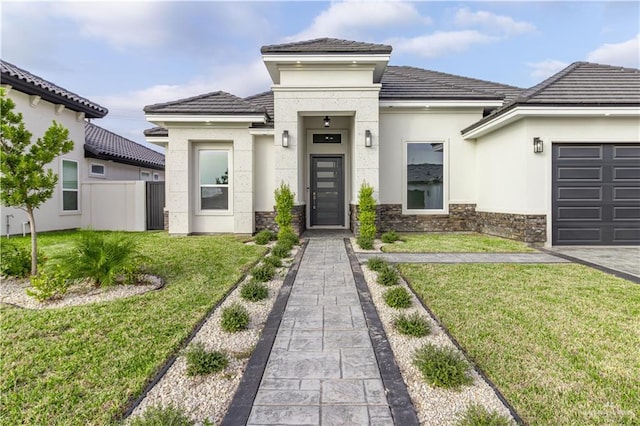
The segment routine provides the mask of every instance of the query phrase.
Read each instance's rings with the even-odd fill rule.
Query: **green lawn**
[[[472,358],[495,383],[529,425],[547,425],[640,424],[640,285],[579,265],[460,264],[456,265],[398,265],[402,272],[419,295],[441,320]]]
[[[241,276],[265,251],[263,247],[243,244],[241,239],[231,236],[170,237],[165,233],[141,233],[136,236],[140,241],[145,254],[152,259],[147,268],[149,272],[162,276],[168,282],[164,289],[139,296],[99,304],[40,311],[3,307],[0,312],[2,332],[0,336],[1,401],[0,416],[2,424],[72,425],[107,424],[123,410],[128,400],[139,395],[148,381],[193,329],[197,322],[222,298]],[[38,236],[41,248],[47,255],[68,248],[70,239],[75,238],[76,233],[51,233]]]
[[[382,247],[382,252],[395,252],[422,253],[441,252],[445,253],[452,252],[531,252],[535,251],[524,243],[516,241],[488,235],[475,233],[415,233],[400,234],[404,242],[397,242],[393,244],[387,244]]]

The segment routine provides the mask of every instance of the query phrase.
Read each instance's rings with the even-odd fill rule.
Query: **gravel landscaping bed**
[[[172,406],[180,408],[199,425],[206,421],[218,424],[222,421],[242,377],[249,359],[258,341],[267,318],[274,304],[287,272],[299,248],[294,246],[288,259],[283,259],[283,267],[279,268],[276,277],[265,284],[269,289],[269,294],[266,299],[256,302],[245,301],[240,296],[241,285],[250,280],[249,276],[220,304],[195,335],[190,343],[203,343],[207,351],[222,351],[228,353],[229,365],[221,372],[203,376],[189,377],[186,373],[186,359],[181,353],[174,363],[134,410],[132,416],[140,415],[150,406]],[[251,319],[247,330],[235,333],[227,333],[220,328],[220,321],[222,309],[234,303],[239,303],[248,309]]]
[[[438,388],[428,385],[423,379],[419,370],[413,364],[413,357],[415,350],[427,343],[434,344],[438,346],[455,348],[454,344],[442,328],[429,314],[411,291],[412,303],[412,308],[398,310],[387,306],[383,298],[383,293],[389,288],[376,283],[377,274],[369,269],[365,264],[362,269],[374,303],[392,349],[394,353],[394,357],[407,387],[421,424],[428,425],[454,425],[467,408],[472,404],[483,406],[489,411],[493,411],[512,419],[510,412],[507,407],[503,404],[490,386],[476,371],[472,370],[473,385],[463,387],[458,391]],[[394,318],[401,313],[410,314],[417,312],[428,320],[431,326],[431,333],[425,337],[419,338],[403,335],[396,331],[393,326]],[[408,288],[407,283],[400,279],[400,285]]]

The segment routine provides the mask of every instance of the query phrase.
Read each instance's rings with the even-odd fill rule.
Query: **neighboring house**
[[[160,127],[146,131],[147,141],[166,147],[168,230],[173,234],[225,232],[248,233],[274,226],[273,191],[283,181],[296,193],[295,222],[298,232],[308,228],[349,228],[357,232],[357,201],[359,188],[365,181],[374,187],[380,231],[479,231],[533,243],[558,244],[640,244],[640,71],[633,69],[578,62],[529,90],[491,82],[410,67],[388,66],[392,46],[324,38],[315,40],[262,47],[262,58],[273,81],[272,91],[242,98],[221,91],[145,107],[146,119]]]
[[[54,120],[69,129],[69,138],[75,143],[72,151],[57,158],[50,164],[50,168],[59,176],[59,182],[52,198],[35,211],[37,231],[70,229],[91,226],[97,229],[106,229],[99,219],[100,215],[115,217],[127,210],[133,211],[133,207],[121,204],[137,205],[135,215],[140,216],[139,210],[144,208],[144,190],[133,191],[120,183],[117,190],[112,181],[164,180],[164,155],[87,122],[88,119],[102,118],[108,113],[108,109],[0,59],[0,82],[9,98],[16,104],[15,111],[22,113],[25,126],[32,134],[33,140],[43,136]],[[28,229],[26,213],[21,210],[2,206],[1,221],[1,234],[19,234]],[[109,185],[114,198],[121,192],[135,193],[138,198],[142,192],[142,200],[127,203],[122,199],[116,203],[107,201],[98,208],[89,195],[97,192],[90,190],[91,183],[100,183],[105,191]],[[109,222],[117,229],[144,229],[144,211],[141,218],[136,221],[129,218],[119,222]],[[113,211],[94,211],[104,209],[105,205]]]

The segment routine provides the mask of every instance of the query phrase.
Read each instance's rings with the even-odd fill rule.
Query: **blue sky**
[[[147,104],[169,101],[218,90],[245,96],[268,90],[271,83],[259,53],[262,45],[325,37],[392,44],[391,64],[413,66],[525,87],[530,87],[574,61],[587,61],[640,68],[640,2],[553,1],[467,2],[446,1],[432,2],[383,1],[310,2],[126,1],[41,2],[4,0],[0,5],[1,27],[1,55],[3,59],[107,107],[111,113],[97,124],[135,141],[144,142],[143,129],[153,126],[144,120],[142,109]]]

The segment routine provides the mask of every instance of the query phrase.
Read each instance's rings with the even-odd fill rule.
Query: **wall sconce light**
[[[538,137],[534,137],[533,140],[533,149],[534,153],[542,153],[543,151],[543,140]]]
[[[325,116],[324,119],[324,127],[326,128],[330,127],[330,123],[331,119],[327,116]]]
[[[289,134],[288,130],[284,130],[282,134],[282,147],[288,147],[289,143]]]
[[[370,131],[371,130],[366,130],[365,133],[365,147],[371,147],[372,145],[372,135]]]

